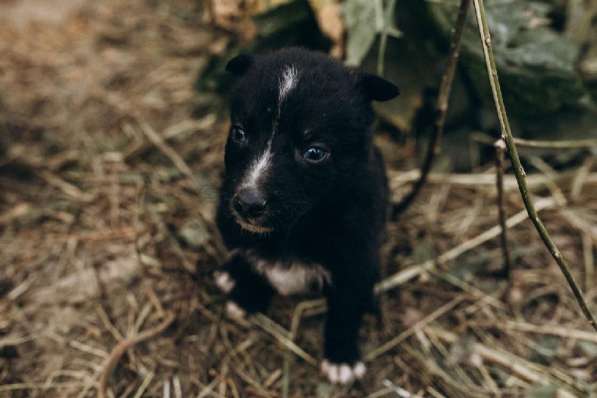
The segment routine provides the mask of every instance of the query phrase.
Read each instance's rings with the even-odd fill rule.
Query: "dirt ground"
[[[213,96],[196,92],[192,86],[210,56],[225,49],[228,36],[210,27],[196,0],[81,1],[0,0],[0,397],[93,397],[105,390],[110,397],[597,397],[597,338],[579,312],[563,278],[526,217],[512,176],[506,177],[506,202],[511,224],[509,238],[515,265],[511,286],[489,272],[501,268],[492,164],[468,174],[435,174],[418,202],[399,220],[390,222],[386,248],[388,281],[383,290],[384,326],[369,318],[362,333],[362,346],[369,372],[363,381],[349,387],[332,387],[319,376],[317,363],[321,356],[322,309],[320,301],[278,298],[270,312],[242,324],[227,320],[223,313],[224,300],[208,276],[225,255],[213,230],[213,210],[222,167],[222,155],[227,123]],[[594,258],[597,239],[597,172],[589,157],[572,169],[529,176],[533,193],[550,230],[569,262],[593,309],[597,311],[597,276]],[[416,178],[417,169],[406,168],[410,147],[396,144],[388,132],[380,131],[377,138],[386,155],[395,199],[399,198]]]

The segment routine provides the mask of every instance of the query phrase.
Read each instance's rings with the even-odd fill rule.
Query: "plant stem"
[[[431,170],[435,156],[440,152],[441,147],[440,143],[444,130],[451,90],[460,53],[461,41],[467,14],[470,7],[470,0],[461,0],[458,14],[450,47],[450,52],[447,65],[441,81],[437,102],[437,113],[434,126],[434,130],[429,143],[423,164],[421,168],[421,174],[409,193],[403,197],[401,201],[393,207],[392,216],[395,218],[404,212],[412,203],[419,193],[426,182],[428,175]]]
[[[519,138],[515,138],[515,143],[518,145],[530,148],[551,149],[574,149],[593,148],[597,148],[597,139],[589,139],[567,140],[550,141],[540,140],[531,140]]]
[[[504,171],[505,151],[506,147],[503,139],[499,139],[495,144],[496,152],[496,175],[497,197],[498,216],[501,229],[500,238],[504,264],[502,270],[501,274],[511,282],[511,276],[512,264],[507,237],[506,216],[507,216],[504,204],[504,194],[503,183]]]
[[[559,140],[555,141],[537,140],[533,140],[518,138],[514,137],[514,141],[517,146],[524,148],[549,149],[584,149],[597,148],[597,139]],[[483,144],[494,145],[494,138],[482,133],[473,134],[473,140],[474,140]]]
[[[486,14],[483,0],[474,0],[476,16],[488,74],[494,100],[501,128],[502,137],[506,143],[509,155],[512,162],[515,175],[525,207],[542,240],[560,268],[566,279],[585,317],[597,332],[597,323],[584,298],[582,292],[570,271],[568,264],[551,238],[547,230],[538,215],[528,192],[526,181],[526,174],[520,160],[511,130],[500,86],[496,64],[493,52]]]
[[[388,28],[394,15],[396,0],[390,0],[385,10],[383,10],[383,2],[379,0],[382,5],[381,7],[383,15],[383,25],[380,37],[380,43],[378,51],[377,64],[377,74],[383,77],[384,73],[385,65],[385,58],[387,43],[388,32]]]

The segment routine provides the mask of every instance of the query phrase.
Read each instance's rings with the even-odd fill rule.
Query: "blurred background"
[[[500,251],[493,142],[500,135],[472,8],[467,21],[441,149],[424,190],[406,213],[389,221],[384,276],[396,283],[382,294],[384,325],[368,319],[361,336],[369,373],[364,380],[350,388],[331,387],[318,373],[323,318],[321,302],[301,298],[277,298],[270,313],[239,325],[223,316],[224,299],[209,276],[226,255],[212,223],[227,131],[227,95],[233,81],[222,71],[228,59],[242,52],[264,52],[294,44],[326,52],[350,65],[383,75],[402,88],[400,98],[376,106],[375,139],[386,159],[394,203],[400,201],[414,183],[433,128],[439,83],[445,68],[458,0],[101,0],[0,0],[0,396],[5,397],[140,397],[597,397],[597,336],[583,318],[562,275],[527,218],[508,162],[504,185],[513,271],[505,279]],[[520,147],[532,195],[554,240],[567,258],[593,312],[597,312],[595,245],[597,241],[597,172],[595,162],[597,131],[597,2],[590,0],[485,0],[506,104],[515,136],[535,140],[585,142],[576,149]]]

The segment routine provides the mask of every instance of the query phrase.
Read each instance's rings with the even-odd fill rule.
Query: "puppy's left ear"
[[[254,62],[254,56],[247,54],[241,54],[231,59],[227,64],[225,68],[226,71],[235,75],[240,76],[244,75],[248,70]]]
[[[365,73],[361,73],[358,80],[358,86],[365,96],[372,101],[387,101],[397,97],[400,93],[398,87],[389,81],[376,75]]]

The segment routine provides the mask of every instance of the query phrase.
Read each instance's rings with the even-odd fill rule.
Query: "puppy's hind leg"
[[[226,306],[226,310],[228,315],[233,318],[242,318],[246,315],[258,312],[264,312],[270,304],[274,291],[268,281],[260,274],[256,272],[247,258],[240,253],[236,253],[222,266],[217,269],[214,273],[214,280],[219,289],[227,294],[229,299]]]

